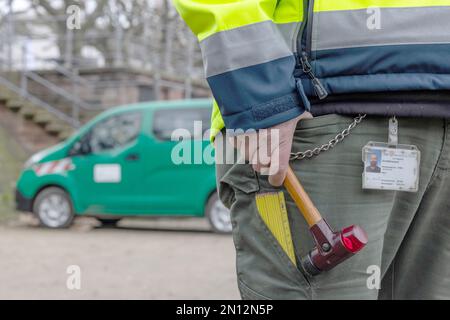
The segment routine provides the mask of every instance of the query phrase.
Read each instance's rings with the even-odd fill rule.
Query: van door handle
[[[139,160],[140,157],[139,156],[137,153],[132,153],[128,155],[127,155],[125,159],[127,161],[135,161]]]

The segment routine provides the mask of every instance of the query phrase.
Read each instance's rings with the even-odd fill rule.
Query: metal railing
[[[73,89],[73,93],[68,91],[46,79],[37,73],[28,69],[26,63],[23,63],[22,68],[17,71],[20,76],[19,85],[4,77],[2,77],[1,84],[22,97],[28,100],[37,106],[43,108],[70,125],[77,127],[80,125],[80,109],[91,111],[101,111],[103,106],[93,106],[83,100],[76,94],[78,85],[77,81],[71,81]],[[66,114],[62,112],[60,107],[57,107],[48,102],[41,99],[31,92],[29,88],[31,81],[40,85],[44,88],[47,96],[50,95],[54,98],[59,98],[66,101],[66,103],[70,106],[71,110],[70,114]],[[23,57],[27,56],[26,51],[23,47],[22,52],[24,52]],[[59,66],[58,71],[61,71],[63,68]],[[64,75],[69,75],[66,71]],[[84,85],[88,85],[86,82]]]
[[[33,95],[25,91],[21,88],[9,80],[5,78],[0,75],[0,85],[10,90],[18,95],[23,98],[28,100],[35,105],[47,111],[55,116],[59,119],[71,126],[77,129],[80,125],[80,122],[62,112],[57,108],[45,102]]]

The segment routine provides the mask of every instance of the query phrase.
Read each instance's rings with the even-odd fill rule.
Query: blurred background
[[[73,299],[230,299],[238,297],[235,276],[235,262],[232,238],[228,235],[212,233],[205,218],[181,218],[123,219],[115,228],[105,228],[96,218],[78,217],[69,229],[52,230],[40,227],[38,219],[32,214],[17,214],[14,195],[16,183],[27,159],[35,153],[65,140],[95,116],[116,106],[152,101],[207,98],[211,96],[204,78],[200,51],[197,42],[168,0],[0,0],[0,299]],[[66,268],[72,265],[79,266],[81,271],[81,289],[69,289],[66,282],[71,273]]]

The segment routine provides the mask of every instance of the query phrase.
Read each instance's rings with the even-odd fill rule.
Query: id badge
[[[373,142],[369,142],[363,149],[363,160],[364,164],[363,181],[363,189],[393,190],[398,191],[417,192],[419,187],[420,159],[421,154],[417,147],[412,145],[391,145],[387,143]]]

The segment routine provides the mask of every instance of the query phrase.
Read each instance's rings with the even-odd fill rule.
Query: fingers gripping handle
[[[294,201],[310,227],[315,225],[322,220],[321,215],[300,183],[294,172],[289,165],[287,172],[286,178],[284,182],[285,187]]]

